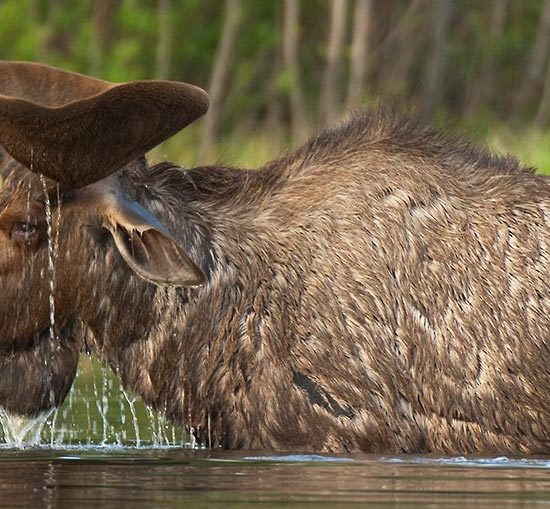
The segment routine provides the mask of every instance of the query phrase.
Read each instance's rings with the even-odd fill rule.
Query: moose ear
[[[205,277],[202,271],[189,257],[156,217],[136,202],[127,200],[120,204],[109,215],[109,222],[107,226],[113,237],[117,248],[122,257],[131,269],[142,278],[154,284],[174,286],[197,286],[205,283]]]

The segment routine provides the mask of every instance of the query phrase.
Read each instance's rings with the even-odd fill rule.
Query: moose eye
[[[16,227],[18,231],[26,234],[31,235],[37,230],[37,225],[33,223],[24,221],[21,221],[17,223]]]
[[[37,233],[38,229],[38,225],[34,222],[26,220],[22,220],[16,222],[13,227],[12,232],[12,236],[19,240],[27,241],[32,239]]]

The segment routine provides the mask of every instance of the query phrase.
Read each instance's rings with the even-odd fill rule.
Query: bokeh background
[[[222,161],[250,165],[262,163],[280,151],[297,145],[324,125],[339,120],[348,110],[386,100],[403,107],[437,125],[464,132],[481,144],[489,144],[494,151],[515,153],[525,162],[550,173],[550,0],[0,0],[0,59],[36,60],[114,81],[157,78],[190,81],[210,91],[213,108],[203,120],[156,151],[155,158],[171,158],[184,165]]]
[[[0,0],[0,59],[38,61],[118,82],[139,79],[171,79],[191,82],[207,89],[213,104],[206,117],[154,150],[150,157],[154,160],[170,159],[184,166],[217,162],[255,166],[300,143],[326,125],[338,121],[351,110],[388,101],[441,128],[461,133],[496,152],[516,154],[524,163],[550,174],[550,0]],[[75,389],[61,409],[49,418],[42,431],[43,443],[160,445],[185,443],[189,438],[123,391],[115,378],[90,359],[83,356]],[[11,444],[21,439],[0,431]]]

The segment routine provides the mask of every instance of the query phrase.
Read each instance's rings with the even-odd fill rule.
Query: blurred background
[[[114,81],[157,78],[189,81],[210,91],[213,106],[205,118],[155,151],[155,159],[172,159],[185,166],[222,161],[251,166],[258,164],[312,136],[321,126],[337,121],[349,110],[384,101],[400,105],[436,125],[463,132],[496,151],[516,153],[525,163],[550,173],[550,0],[120,0],[0,0],[0,58],[43,62]]]

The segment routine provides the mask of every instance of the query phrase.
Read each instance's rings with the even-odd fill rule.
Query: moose
[[[80,351],[93,354],[112,368],[124,386],[168,418],[189,428],[200,443],[213,447],[281,450],[454,453],[550,453],[550,181],[511,157],[496,156],[385,110],[359,112],[335,127],[327,129],[301,147],[255,170],[216,165],[187,169],[166,162],[151,166],[143,154],[207,112],[208,98],[203,90],[180,82],[142,81],[116,84],[34,63],[0,62],[0,74],[0,290],[0,406],[13,413],[33,416],[61,404],[72,384]]]

